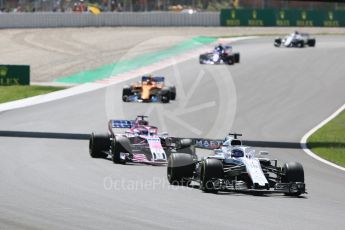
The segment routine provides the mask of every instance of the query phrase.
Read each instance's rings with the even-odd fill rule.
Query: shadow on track
[[[77,133],[68,133],[46,132],[20,131],[0,131],[0,136],[4,137],[27,138],[39,138],[56,139],[79,140],[88,140],[91,134]],[[298,142],[290,142],[268,141],[244,140],[242,140],[243,144],[254,147],[280,148],[293,149],[301,149],[301,144]],[[344,147],[345,143],[321,142],[316,143],[314,141],[310,146],[316,147],[320,147],[339,146]],[[220,141],[219,139],[214,141]],[[193,139],[195,138],[190,138]]]
[[[307,195],[305,194],[298,196],[294,196],[284,195],[284,193],[276,193],[263,190],[264,191],[232,191],[222,190],[217,193],[210,193],[202,192],[205,194],[215,195],[222,196],[226,195],[237,196],[255,196],[259,197],[276,198],[281,198],[300,199],[308,199]],[[191,188],[196,190],[200,190],[200,186],[198,185],[193,184],[186,187]]]

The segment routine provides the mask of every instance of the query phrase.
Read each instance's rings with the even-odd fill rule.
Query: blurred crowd
[[[87,12],[90,7],[95,7],[101,11],[106,12],[111,12],[132,11],[136,12],[141,11],[181,11],[188,10],[188,12],[211,11],[218,11],[225,8],[292,8],[315,9],[345,9],[344,3],[329,2],[311,1],[297,1],[275,0],[0,0],[0,12],[35,12],[39,11],[52,12]]]

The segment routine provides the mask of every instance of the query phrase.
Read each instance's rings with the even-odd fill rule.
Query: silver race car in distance
[[[170,155],[168,162],[167,176],[171,185],[189,185],[192,181],[200,184],[199,188],[205,192],[211,192],[216,193],[220,191],[245,192],[256,193],[282,193],[292,196],[297,196],[306,193],[304,179],[304,171],[302,165],[296,162],[285,163],[283,167],[279,167],[276,160],[271,160],[263,156],[269,153],[261,151],[259,155],[255,155],[255,150],[251,147],[242,145],[242,141],[236,138],[242,134],[229,134],[223,142],[220,148],[214,149],[214,155],[208,156],[200,160],[196,160],[189,155],[181,153],[174,153]]]
[[[282,47],[280,46],[287,47],[297,47],[302,48],[306,46],[313,47],[315,47],[316,43],[316,42],[315,38],[311,38],[309,34],[305,33],[300,33],[297,31],[295,31],[295,32],[283,38],[276,38],[274,41],[274,46],[277,47]]]

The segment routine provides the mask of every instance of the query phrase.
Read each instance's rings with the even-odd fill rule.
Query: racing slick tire
[[[240,61],[240,54],[238,53],[234,53],[233,57],[234,55],[234,61],[235,63],[239,63]]]
[[[170,100],[175,100],[176,98],[176,87],[175,86],[171,86],[169,87],[170,95]]]
[[[193,158],[190,154],[180,153],[172,153],[169,158],[168,160],[167,175],[168,180],[171,185],[185,185],[189,186],[190,182],[189,178],[193,178],[193,173],[195,169],[195,166]]]
[[[160,91],[159,96],[160,94],[160,99],[162,103],[169,103],[171,98],[170,99],[171,94],[170,89],[167,87],[165,87]]]
[[[316,41],[315,39],[308,39],[307,41],[307,45],[310,47],[315,47]]]
[[[188,154],[193,156],[193,158],[197,160],[196,152],[195,149],[195,145],[193,145],[193,143],[192,139],[183,139],[179,140],[178,148],[178,152]]]
[[[128,100],[131,95],[132,95],[132,91],[130,86],[124,86],[123,88],[122,95],[122,99],[124,102],[128,102],[130,100]]]
[[[110,147],[110,138],[108,134],[99,134],[91,133],[89,141],[89,153],[92,158],[103,158],[107,157],[107,154],[103,152],[105,151],[109,151]]]
[[[276,47],[280,47],[282,42],[281,39],[282,38],[276,38],[274,42],[274,46]]]
[[[131,146],[129,141],[128,138],[120,136],[116,136],[113,141],[111,148],[112,148],[112,159],[113,163],[118,164],[124,164],[126,163],[126,159],[121,158],[121,153],[127,153],[131,154]]]
[[[304,48],[305,45],[303,39],[301,42],[300,40],[297,44],[297,47],[302,48]]]
[[[216,193],[219,191],[220,187],[216,185],[215,186],[214,179],[223,179],[224,172],[223,169],[223,165],[221,161],[217,159],[207,158],[202,163],[201,167],[200,180],[201,180],[200,185],[201,190],[208,193]]]
[[[201,55],[199,55],[199,63],[201,64],[205,64],[204,61],[206,58],[207,57],[203,54]]]
[[[282,169],[284,175],[282,178],[282,182],[285,183],[296,182],[300,182],[304,183],[304,172],[303,167],[300,163],[296,162],[288,162],[290,163],[285,163]],[[300,192],[296,192],[294,193],[285,193],[285,195],[294,196],[298,196],[302,193]]]
[[[184,138],[186,139],[180,139],[179,142],[179,148],[185,148],[191,146],[193,143],[192,139]]]
[[[235,59],[234,55],[228,55],[230,56],[226,56],[223,60],[225,64],[226,63],[230,65],[236,64],[235,63]]]

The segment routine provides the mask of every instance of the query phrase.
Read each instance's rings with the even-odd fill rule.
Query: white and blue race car
[[[219,148],[214,149],[214,155],[205,157],[200,160],[196,160],[188,154],[178,153],[171,154],[168,160],[167,176],[170,184],[177,185],[189,185],[192,181],[200,184],[199,188],[205,192],[211,192],[216,193],[220,191],[246,192],[259,193],[282,193],[292,196],[297,196],[306,193],[304,179],[304,171],[302,165],[296,162],[285,163],[282,168],[277,166],[277,160],[271,160],[262,156],[267,155],[267,152],[260,152],[257,157],[254,148],[242,145],[242,141],[236,138],[242,134],[229,134],[225,139]]]
[[[280,46],[287,47],[297,47],[302,48],[306,46],[313,47],[315,47],[316,42],[315,38],[311,38],[309,34],[305,33],[300,33],[297,31],[295,31],[295,32],[282,38],[276,38],[274,41],[274,46],[277,47],[282,47]]]

